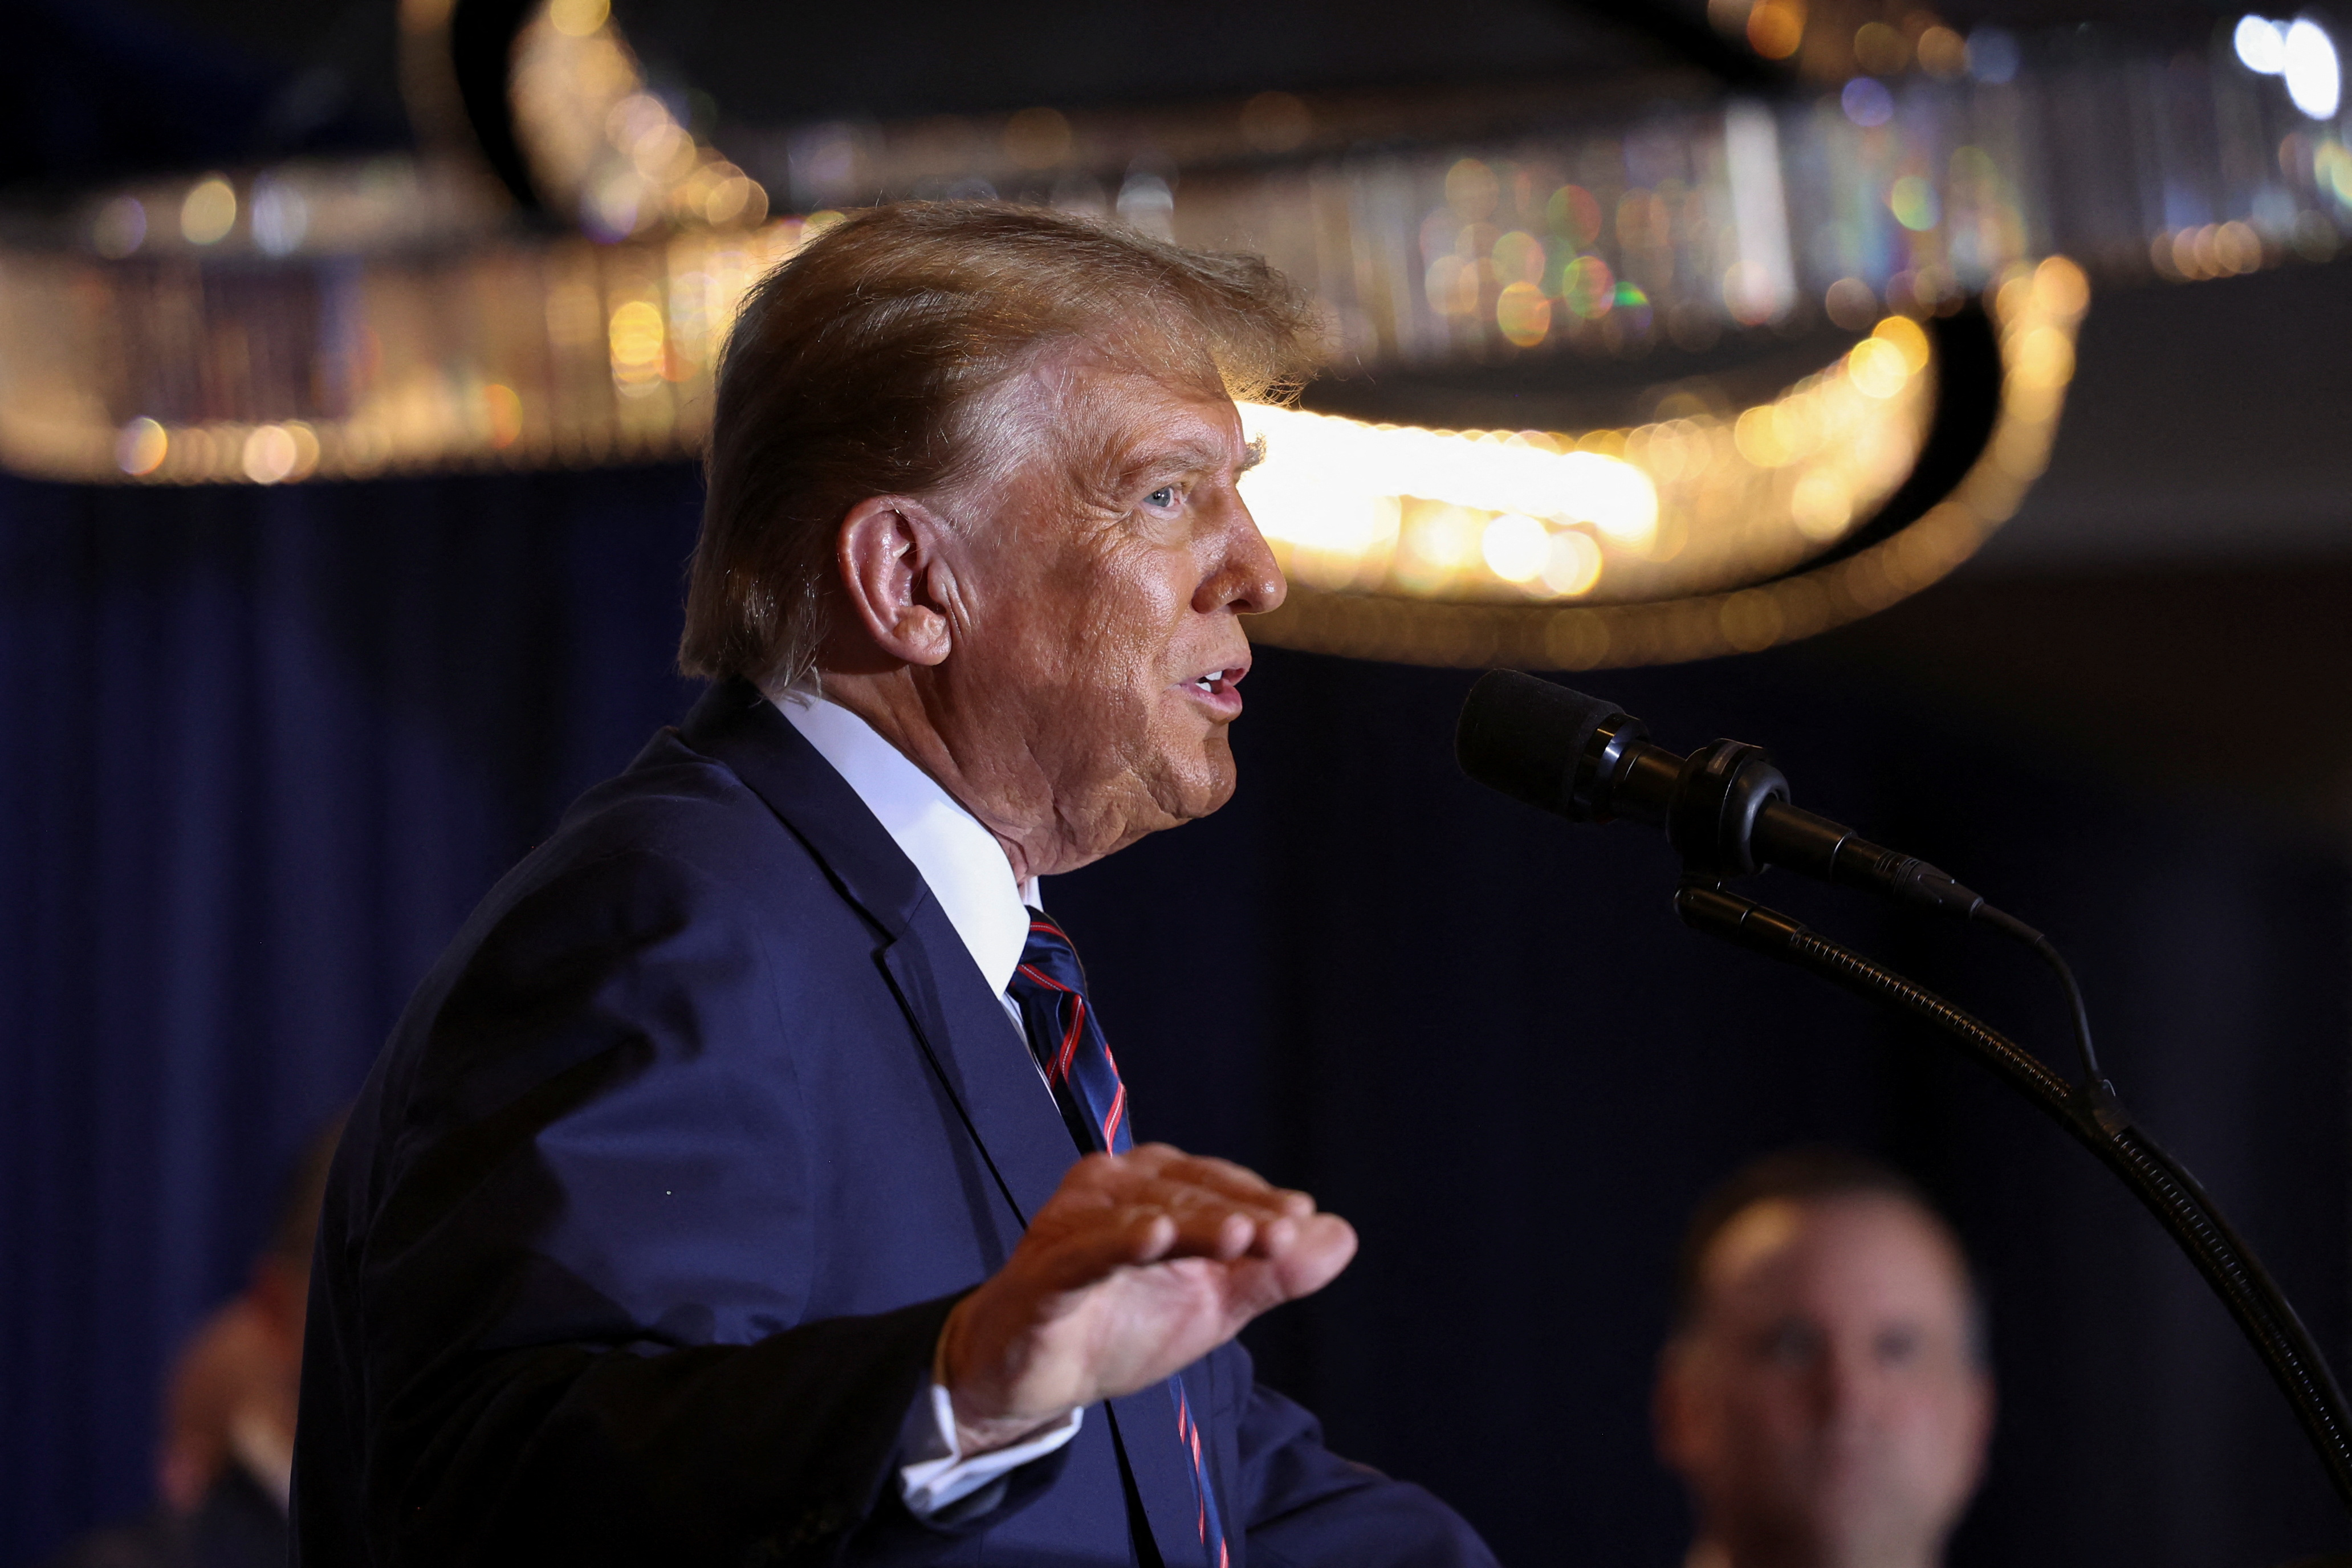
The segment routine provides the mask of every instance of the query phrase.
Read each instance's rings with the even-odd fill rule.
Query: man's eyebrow
[[[1126,472],[1130,478],[1158,472],[1213,473],[1224,465],[1231,448],[1202,442],[1186,441],[1159,450],[1133,463]],[[1265,442],[1262,435],[1249,443],[1234,470],[1236,476],[1265,460]]]

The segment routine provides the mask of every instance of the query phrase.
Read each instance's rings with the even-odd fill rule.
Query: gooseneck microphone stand
[[[1814,975],[1895,1013],[1930,1026],[2048,1114],[2121,1179],[2179,1245],[2221,1301],[2264,1363],[2324,1465],[2341,1502],[2352,1512],[2352,1417],[2326,1358],[2262,1262],[2186,1170],[2134,1123],[2099,1068],[2081,992],[2065,960],[2042,934],[1998,909],[1940,870],[1792,806],[1786,780],[1759,747],[1721,739],[1681,758],[1648,743],[1646,727],[1612,705],[1516,672],[1495,671],[1483,677],[1464,706],[1456,754],[1473,779],[1572,821],[1637,821],[1661,827],[1683,864],[1674,908],[1691,927]],[[1772,864],[1986,926],[2035,951],[2062,983],[2073,1018],[2081,1080],[2071,1082],[2008,1038],[1910,979],[1723,885]]]

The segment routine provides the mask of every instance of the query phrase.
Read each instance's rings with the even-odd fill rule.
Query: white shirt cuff
[[[908,1511],[920,1520],[936,1521],[957,1504],[1000,1481],[1023,1466],[1054,1452],[1074,1439],[1081,1426],[1084,1409],[1073,1409],[1064,1419],[1013,1446],[966,1458],[959,1452],[951,1401],[948,1391],[934,1379],[910,1410],[901,1452],[912,1457],[900,1469],[901,1495]]]

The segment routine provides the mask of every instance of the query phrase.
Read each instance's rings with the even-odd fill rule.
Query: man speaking
[[[1235,785],[1227,736],[1251,656],[1239,619],[1278,604],[1284,582],[1235,486],[1251,460],[1234,405],[1301,376],[1307,315],[1294,291],[1257,260],[1202,255],[1053,214],[986,205],[878,209],[818,238],[751,292],[720,374],[681,662],[711,689],[491,893],[418,990],[363,1092],[335,1166],[314,1274],[295,1483],[297,1557],[307,1565],[861,1563],[1443,1565],[1492,1561],[1467,1525],[1424,1492],[1331,1456],[1307,1412],[1255,1384],[1234,1333],[1259,1312],[1322,1288],[1354,1252],[1347,1223],[1232,1165],[1131,1142],[1126,1092],[1069,940],[1039,908],[1036,883],[1218,808]]]

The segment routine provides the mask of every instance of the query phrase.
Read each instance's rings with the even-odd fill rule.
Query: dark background
[[[1680,1502],[1648,1455],[1644,1397],[1676,1228],[1699,1190],[1754,1150],[1832,1136],[1889,1154],[1945,1197],[1986,1266],[2005,1403],[1991,1483],[1957,1554],[1960,1563],[2263,1564],[2343,1538],[2320,1471],[2219,1307],[2123,1191],[2035,1113],[1916,1034],[1674,923],[1666,849],[1634,829],[1571,830],[1470,786],[1450,762],[1450,720],[1470,675],[1266,652],[1251,678],[1234,805],[1047,888],[1087,956],[1147,1133],[1253,1162],[1355,1219],[1364,1254],[1333,1290],[1253,1331],[1267,1377],[1318,1407],[1342,1449],[1430,1484],[1466,1511],[1509,1561],[1675,1562],[1684,1542]],[[284,1165],[358,1080],[415,978],[492,878],[691,695],[667,670],[698,488],[690,470],[249,489],[104,492],[0,481],[0,1459],[10,1562],[145,1499],[156,1383],[176,1337],[241,1280]],[[1976,596],[1979,623],[2016,600],[2032,623],[2051,579],[1958,580],[1866,630],[1765,658],[1587,677],[1682,746],[1725,733],[1769,743],[1806,802],[1937,861],[2053,933],[2077,960],[2123,1092],[2234,1213],[2340,1360],[2347,1329],[2346,1082],[2352,875],[2315,828],[2115,753],[2044,740],[1887,672],[1886,642]],[[1932,978],[2049,1053],[2064,1049],[2057,998],[2021,954],[1767,878],[1771,895]],[[2186,711],[2168,744],[2276,746]],[[2119,618],[2117,653],[2162,639]]]
[[[1645,1400],[1675,1233],[1696,1194],[1749,1154],[1794,1139],[1835,1138],[1886,1153],[1946,1200],[1985,1267],[2004,1403],[1990,1481],[1955,1552],[1958,1564],[2262,1564],[2348,1542],[2315,1462],[2221,1310],[2129,1197],[2055,1130],[1929,1040],[1675,924],[1665,847],[1633,829],[1574,830],[1476,790],[1450,763],[1451,716],[1471,676],[1263,651],[1236,739],[1244,783],[1233,807],[1048,888],[1087,958],[1146,1132],[1255,1163],[1352,1218],[1366,1245],[1341,1282],[1252,1331],[1265,1375],[1325,1414],[1336,1447],[1433,1486],[1468,1512],[1509,1562],[1675,1563],[1686,1541],[1680,1500],[1649,1456]],[[74,1531],[147,1504],[158,1381],[180,1337],[241,1281],[294,1151],[353,1089],[414,982],[488,883],[693,695],[668,670],[699,486],[680,467],[262,489],[93,490],[0,479],[0,1565],[35,1562]],[[2336,268],[2099,297],[2052,472],[1983,557],[1920,598],[1818,643],[1741,661],[1585,676],[1679,747],[1724,733],[1770,745],[1805,804],[1937,861],[2053,935],[2077,961],[2118,1086],[2260,1246],[2333,1356],[2352,1355],[2352,877],[2343,852],[2352,776],[2351,279]],[[0,188],[37,204],[119,173],[399,144],[389,5],[16,3],[0,71]],[[1288,86],[1651,68],[1670,57],[1634,5],[1526,5],[1447,37],[1363,26],[1339,57],[1317,46],[1357,14],[1303,5],[1265,27],[1142,5],[1110,44],[1004,51],[984,72],[939,73],[940,8],[887,7],[833,38],[818,93],[734,104],[745,115],[950,100],[972,106]],[[1758,890],[1927,978],[2054,1058],[2065,1049],[2057,998],[2023,956],[1770,877]],[[2087,3],[1947,5],[1958,22],[2146,14]],[[1158,57],[1197,42],[1216,58],[1171,74]]]

